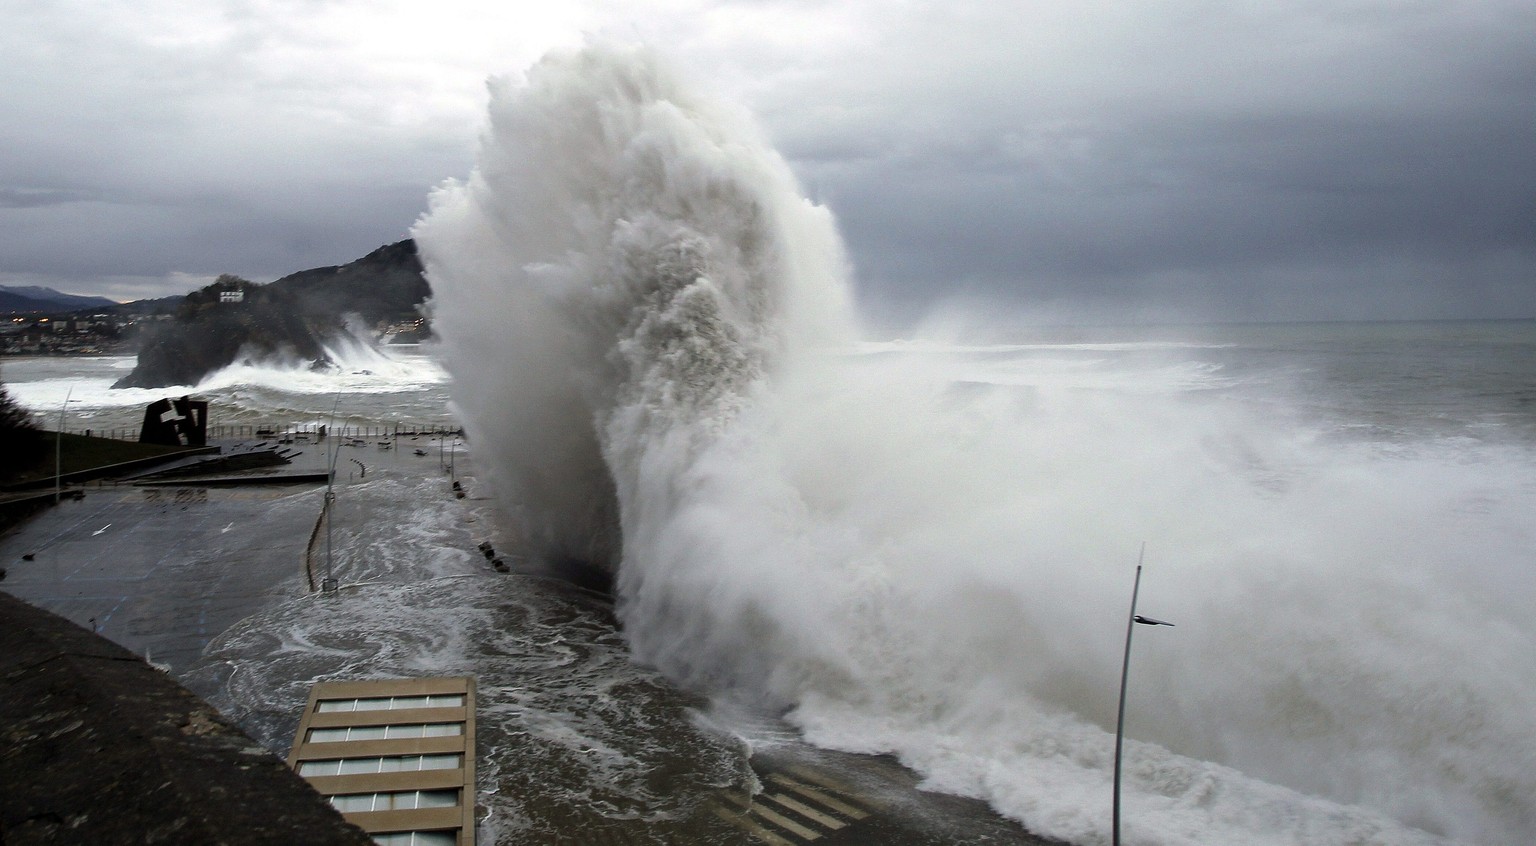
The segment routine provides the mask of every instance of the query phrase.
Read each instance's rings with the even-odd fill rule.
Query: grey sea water
[[[1334,426],[1339,434],[1387,443],[1444,437],[1514,440],[1536,439],[1536,320],[1363,322],[1102,327],[1057,327],[1017,330],[1001,340],[990,333],[986,344],[895,341],[866,345],[866,355],[940,355],[971,365],[978,380],[1039,385],[1053,380],[1083,388],[1203,392],[1276,407],[1309,422]],[[310,425],[327,420],[339,395],[339,418],[351,425],[384,427],[404,422],[442,423],[452,420],[447,375],[429,345],[398,345],[379,352],[349,351],[334,370],[313,372],[300,368],[235,366],[193,387],[111,390],[109,385],[133,367],[134,357],[13,357],[0,360],[0,376],[16,398],[51,428],[62,411],[69,431],[137,429],[144,406],[157,399],[189,393],[210,400],[213,424],[238,425],[274,421]]]
[[[145,406],[159,399],[190,394],[210,402],[210,426],[248,426],[262,424],[318,425],[333,422],[337,425],[383,428],[401,424],[417,424],[424,428],[444,426],[452,419],[447,392],[447,375],[425,345],[395,345],[376,350],[358,343],[331,350],[334,366],[312,370],[307,363],[240,363],[210,375],[196,386],[170,386],[160,389],[113,389],[111,385],[134,368],[135,356],[76,357],[8,357],[0,360],[0,373],[13,396],[48,428],[57,428],[62,417],[66,429],[136,438]]]
[[[711,790],[750,792],[768,783],[749,763],[788,755],[889,804],[904,794],[857,759],[825,759],[799,737],[829,749],[893,754],[937,790],[985,799],[1004,814],[1073,842],[1098,843],[1120,621],[1136,540],[1149,539],[1153,556],[1143,600],[1181,624],[1172,637],[1139,643],[1131,805],[1147,842],[1190,843],[1176,829],[1223,831],[1229,842],[1502,843],[1536,829],[1525,789],[1536,748],[1524,718],[1532,701],[1531,626],[1522,620],[1536,589],[1530,509],[1536,489],[1536,321],[1485,322],[1040,329],[976,342],[926,338],[867,343],[832,357],[837,381],[877,408],[819,492],[868,475],[857,499],[838,500],[840,536],[871,544],[849,568],[827,558],[832,585],[859,584],[850,597],[880,615],[878,651],[834,613],[807,623],[807,633],[879,672],[814,684],[801,702],[676,682],[634,657],[610,600],[550,578],[528,559],[512,579],[491,575],[472,547],[485,538],[516,559],[527,528],[486,479],[471,426],[468,504],[447,499],[437,458],[368,451],[369,477],[347,479],[338,513],[337,566],[350,598],[334,609],[306,597],[297,583],[276,587],[249,617],[210,638],[189,680],[276,751],[285,744],[308,681],[343,673],[483,672],[492,768],[507,790],[482,797],[493,842],[639,831],[726,844],[741,834],[711,811]],[[130,359],[5,359],[3,375],[13,394],[47,421],[63,406],[71,430],[134,426],[143,402],[188,392],[211,399],[211,422],[325,422],[336,400],[352,426],[452,420],[449,378],[427,348],[391,349],[330,372],[244,366],[166,393],[108,391]],[[751,614],[797,607],[795,589],[774,585]],[[738,534],[789,518],[762,511],[733,520]],[[948,810],[978,832],[994,824],[973,810]],[[964,708],[935,693],[935,667]],[[935,403],[942,418],[884,397]],[[1054,830],[1027,808],[1054,806]],[[891,393],[908,382],[937,386],[919,394]],[[866,463],[887,432],[891,450]],[[1247,832],[1256,818],[1279,833]],[[999,491],[1024,492],[999,509]]]
[[[1363,427],[1362,438],[1395,441],[1440,437],[1530,440],[1536,431],[1536,320],[1307,324],[1233,327],[1210,331],[1207,337],[1231,344],[1228,356],[1214,356],[1226,374],[1240,380],[1253,373],[1258,391],[1272,390],[1272,383],[1293,380],[1290,396],[1303,410],[1346,428]]]
[[[1117,386],[1135,390],[1184,390],[1271,406],[1307,425],[1332,426],[1339,435],[1386,443],[1445,437],[1526,441],[1536,436],[1536,320],[1357,322],[1189,325],[1145,327],[1060,327],[1015,331],[1005,343],[971,353],[979,362],[994,361],[1004,368],[1024,363],[1060,366],[1063,376],[1089,386],[1094,374],[1103,374]],[[1026,378],[1039,380],[1039,371]]]

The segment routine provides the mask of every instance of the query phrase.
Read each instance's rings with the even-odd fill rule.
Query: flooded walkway
[[[324,498],[324,486],[88,488],[84,498],[46,511],[0,541],[0,560],[10,571],[0,589],[60,614],[155,662],[219,709],[276,756],[286,753],[312,684],[319,681],[431,675],[473,675],[479,690],[477,829],[481,844],[855,844],[1040,843],[978,802],[921,792],[912,774],[889,759],[829,752],[805,745],[775,714],[719,714],[707,701],[632,663],[608,597],[535,572],[517,557],[516,542],[481,491],[464,448],[403,441],[397,448],[341,447],[328,564],[315,560],[340,582],[335,593],[311,592],[304,561]],[[295,466],[323,466],[322,449],[310,445]],[[505,573],[483,554],[481,544],[493,544]],[[458,479],[469,496],[456,499],[451,480]]]

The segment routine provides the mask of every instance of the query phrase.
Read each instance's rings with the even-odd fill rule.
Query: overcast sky
[[[587,35],[652,44],[685,73],[755,113],[813,198],[832,208],[851,250],[861,304],[883,321],[950,306],[1000,308],[1024,322],[1536,317],[1536,4],[1529,0],[1120,0],[836,0],[466,2],[0,0],[0,285],[34,284],[125,299],[185,292],[227,271],[265,282],[298,269],[345,262],[405,236],[435,182],[469,173],[489,75],[517,74],[551,48],[578,46]]]

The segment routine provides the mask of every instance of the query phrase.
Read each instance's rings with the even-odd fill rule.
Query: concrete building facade
[[[313,687],[287,763],[350,820],[386,846],[473,846],[475,779],[475,686],[472,677],[448,677],[318,683]]]

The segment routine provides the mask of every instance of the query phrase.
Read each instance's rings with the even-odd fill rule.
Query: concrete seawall
[[[274,844],[372,844],[370,837],[346,821],[281,761],[233,726],[203,701],[126,650],[62,618],[0,592],[0,843],[15,846],[34,844]]]

